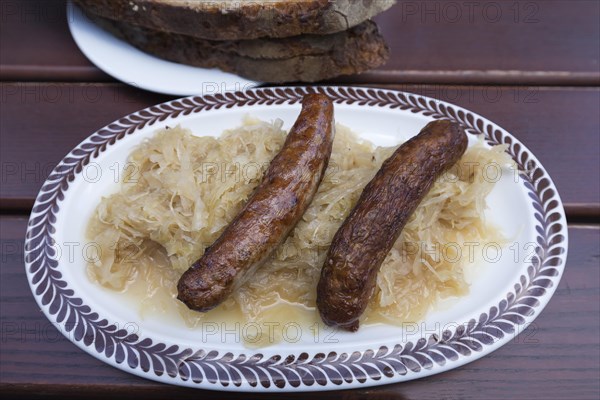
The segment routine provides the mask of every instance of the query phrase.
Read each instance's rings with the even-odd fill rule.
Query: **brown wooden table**
[[[595,0],[557,1],[495,1],[468,2],[428,1],[403,1],[377,19],[390,44],[393,56],[386,66],[366,74],[338,79],[335,83],[395,88],[428,95],[464,106],[500,124],[526,144],[540,159],[554,179],[565,205],[569,222],[570,247],[566,271],[552,301],[526,332],[494,353],[458,369],[416,381],[373,388],[321,394],[319,398],[476,399],[598,399],[600,395],[600,191],[599,187],[600,153],[600,3]],[[67,29],[64,1],[31,1],[1,0],[0,5],[0,211],[0,326],[0,388],[2,395],[46,397],[111,397],[252,398],[260,396],[246,394],[234,395],[172,387],[135,377],[95,360],[63,337],[36,307],[24,274],[23,243],[28,214],[38,190],[52,168],[70,149],[95,130],[128,113],[171,98],[119,84],[91,64],[77,49]]]

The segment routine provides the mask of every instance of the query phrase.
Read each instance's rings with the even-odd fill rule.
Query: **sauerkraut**
[[[131,154],[118,192],[101,200],[88,226],[88,239],[99,244],[102,250],[99,259],[87,266],[90,277],[104,287],[120,291],[134,291],[145,313],[153,313],[164,309],[176,310],[186,323],[192,326],[207,315],[191,311],[175,299],[177,279],[219,235],[240,209],[259,182],[270,161],[282,146],[286,136],[280,120],[268,122],[246,117],[241,127],[226,131],[219,137],[198,137],[179,127],[162,130],[138,146]],[[378,273],[376,291],[364,316],[366,320],[384,320],[394,323],[418,321],[444,297],[465,295],[469,290],[463,270],[469,261],[463,247],[468,242],[502,241],[501,233],[485,219],[486,198],[494,186],[494,179],[484,179],[485,167],[491,165],[510,167],[512,163],[503,146],[488,148],[481,142],[469,148],[456,166],[438,180],[414,213]],[[263,267],[216,311],[233,313],[244,321],[262,321],[278,306],[297,307],[315,313],[316,287],[322,265],[333,236],[359,197],[362,190],[396,147],[374,147],[371,143],[359,139],[347,128],[338,124],[329,168],[310,207],[287,239]]]

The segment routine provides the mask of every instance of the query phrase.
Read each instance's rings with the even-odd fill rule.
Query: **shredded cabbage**
[[[246,117],[241,127],[225,131],[219,138],[194,136],[190,131],[177,127],[160,131],[137,147],[129,156],[128,165],[133,172],[125,176],[119,192],[102,199],[88,226],[88,237],[102,247],[101,258],[87,267],[90,277],[104,287],[121,291],[133,290],[147,313],[174,306],[186,323],[194,326],[204,315],[191,311],[175,299],[177,279],[220,234],[241,208],[260,180],[270,161],[283,145],[286,136],[281,120],[266,122]],[[488,149],[481,141],[468,149],[455,168],[439,178],[413,215],[385,260],[377,277],[377,288],[365,316],[367,321],[381,319],[397,323],[418,321],[444,297],[465,295],[469,290],[463,274],[468,258],[461,254],[465,242],[502,240],[500,232],[483,218],[487,196],[495,184],[490,180],[483,179],[484,167],[492,163],[505,167],[513,164],[503,145]],[[357,200],[362,190],[396,147],[375,147],[369,142],[360,140],[347,128],[338,124],[329,169],[312,203],[295,229],[264,266],[221,307],[227,310],[235,310],[247,321],[259,321],[267,316],[271,307],[280,305],[299,306],[314,310],[320,270],[333,236]]]

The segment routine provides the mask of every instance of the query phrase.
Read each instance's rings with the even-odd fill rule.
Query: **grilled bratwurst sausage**
[[[359,328],[359,318],[364,311],[375,289],[376,277],[382,263],[403,229],[410,216],[431,188],[436,178],[459,160],[467,146],[467,137],[459,125],[446,120],[440,120],[427,124],[419,134],[402,145],[384,162],[380,170],[364,189],[357,203],[334,237],[322,269],[317,289],[317,304],[322,320],[328,325],[354,331]]]
[[[314,197],[328,165],[334,137],[333,104],[327,96],[320,94],[309,94],[304,97],[302,104],[302,111],[287,137],[283,147],[270,164],[261,183],[255,190],[244,207],[214,243],[206,249],[205,254],[183,274],[178,283],[178,298],[191,309],[199,311],[208,311],[222,302],[237,288],[242,285],[285,239],[301,217]]]

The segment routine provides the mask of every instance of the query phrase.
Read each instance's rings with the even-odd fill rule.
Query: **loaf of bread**
[[[90,18],[105,29],[140,49],[155,56],[180,63],[207,68],[216,68],[239,75],[251,80],[274,83],[293,82],[313,82],[327,79],[342,75],[357,74],[381,65],[388,59],[389,51],[374,22],[366,21],[350,29],[327,35],[302,35],[279,39],[268,38],[248,40],[215,41],[195,38],[190,36],[154,30],[90,14]]]
[[[329,34],[349,29],[390,8],[397,0],[74,0],[87,12],[106,18],[148,28],[154,31],[171,32],[199,38],[214,40],[233,40],[252,39],[264,37],[278,38],[308,34]]]

